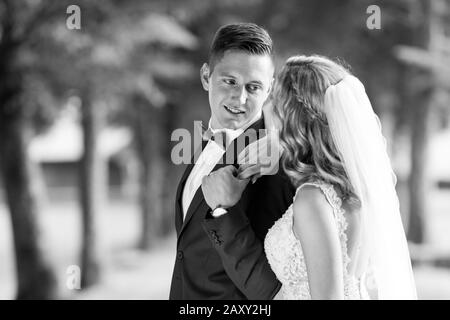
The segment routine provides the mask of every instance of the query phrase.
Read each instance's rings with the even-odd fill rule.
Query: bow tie
[[[227,142],[227,137],[225,132],[223,131],[218,131],[214,134],[211,128],[207,128],[202,124],[201,123],[202,136],[202,140],[206,142],[210,141],[209,140],[213,141],[220,146],[225,150],[226,150]]]

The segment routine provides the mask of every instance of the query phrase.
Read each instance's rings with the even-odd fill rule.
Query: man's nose
[[[248,97],[248,94],[246,90],[245,86],[238,86],[235,92],[236,97],[239,101],[240,105],[241,105],[245,104]]]

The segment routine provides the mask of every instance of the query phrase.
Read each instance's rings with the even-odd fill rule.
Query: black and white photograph
[[[254,315],[270,318],[275,312],[270,303],[275,300],[450,300],[450,0],[340,0],[247,0],[101,0],[0,0],[0,300],[135,300],[177,302],[171,312],[179,317],[209,318]],[[277,301],[273,306],[282,309],[287,302]],[[236,301],[219,306],[211,301]]]

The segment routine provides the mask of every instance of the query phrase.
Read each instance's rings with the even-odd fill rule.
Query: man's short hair
[[[273,59],[273,42],[267,31],[258,25],[251,23],[238,23],[232,24],[225,25],[219,28],[215,35],[210,49],[209,60],[210,73],[212,73],[215,65],[223,56],[227,50],[237,50],[246,52],[250,54],[259,55],[268,55]]]

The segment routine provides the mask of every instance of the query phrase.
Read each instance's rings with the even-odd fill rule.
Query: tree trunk
[[[11,30],[7,24],[3,31],[3,38],[0,42],[0,170],[3,177],[4,188],[11,217],[16,265],[16,274],[18,286],[17,299],[51,299],[56,297],[56,279],[53,272],[45,258],[41,242],[37,215],[38,211],[32,176],[31,164],[27,152],[28,138],[26,129],[30,129],[25,120],[23,106],[20,102],[20,98],[22,91],[22,78],[19,70],[14,69],[14,58],[17,52],[18,44],[11,41]]]
[[[433,89],[431,88],[422,93],[418,102],[413,103],[412,118],[411,151],[411,171],[409,181],[409,206],[410,210],[408,234],[408,239],[413,242],[418,244],[423,243],[426,239],[426,205],[427,191],[429,186],[427,180],[426,167],[429,141],[430,121],[429,122],[433,93]]]
[[[100,265],[97,230],[99,202],[102,195],[101,181],[102,165],[97,149],[97,142],[99,126],[99,111],[91,102],[87,95],[82,96],[82,118],[81,122],[83,133],[83,141],[84,151],[81,158],[80,165],[80,200],[82,215],[82,240],[81,263],[81,285],[83,289],[96,284],[99,280]]]
[[[426,212],[427,208],[426,198],[429,187],[429,183],[426,172],[429,140],[430,136],[430,115],[435,99],[435,95],[438,89],[436,83],[437,76],[435,73],[439,70],[429,69],[422,72],[419,76],[423,76],[423,82],[427,86],[418,92],[416,101],[412,102],[412,124],[411,128],[412,132],[411,141],[411,170],[409,184],[410,222],[409,220],[408,239],[413,242],[420,244],[427,240]],[[424,19],[416,32],[420,47],[427,49],[431,60],[437,52],[436,47],[442,27],[439,21],[438,12],[434,2],[422,0],[420,4],[424,13]]]
[[[164,153],[165,169],[167,173],[165,179],[166,180],[164,189],[165,191],[163,205],[163,227],[162,229],[164,237],[174,231],[174,205],[178,182],[179,182],[181,171],[179,171],[173,163],[171,157],[171,149],[174,144],[168,143],[165,146]],[[179,127],[177,117],[174,116],[177,112],[175,104],[169,102],[165,107],[165,118],[166,120],[165,131],[167,135],[166,141],[170,141],[170,136],[174,129]]]
[[[41,245],[41,240],[37,215],[38,211],[32,180],[31,165],[27,156],[27,137],[25,133],[24,119],[10,119],[7,124],[1,120],[0,147],[0,161],[7,201],[11,216],[17,273],[16,272],[18,286],[17,299],[53,299],[57,296],[56,287],[56,279],[53,272],[44,256],[44,251]],[[5,120],[3,111],[0,119]],[[8,104],[2,103],[2,107]]]
[[[166,166],[164,162],[164,157],[162,153],[163,146],[166,141],[162,124],[163,120],[161,116],[163,112],[160,110],[156,110],[150,106],[144,101],[135,97],[137,113],[135,131],[138,159],[140,166],[141,173],[140,178],[140,201],[142,221],[142,228],[138,246],[140,249],[147,250],[151,248],[155,245],[155,241],[162,235],[163,225],[163,201],[164,187],[166,179]]]
[[[142,221],[142,226],[141,235],[139,243],[139,248],[143,250],[148,250],[154,246],[157,239],[163,232],[162,215],[163,201],[162,196],[165,177],[164,169],[164,165],[158,154],[150,157],[146,163],[142,163],[142,174],[140,184],[140,197]]]

